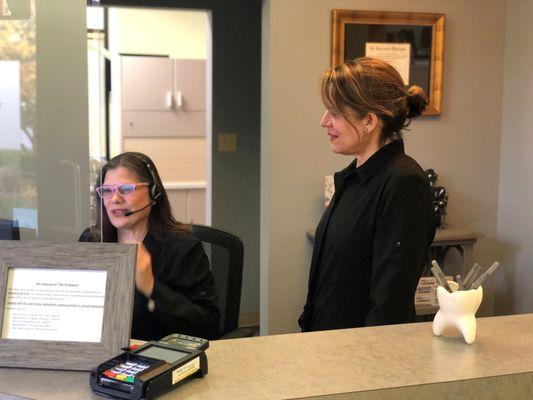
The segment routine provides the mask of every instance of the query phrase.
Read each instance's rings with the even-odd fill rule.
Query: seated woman
[[[158,173],[151,159],[142,153],[128,152],[114,157],[102,168],[101,179],[102,185],[95,189],[103,201],[102,224],[101,230],[95,227],[85,230],[79,241],[112,242],[138,245],[135,278],[136,287],[131,337],[136,339],[157,340],[171,333],[181,333],[206,338],[217,338],[220,315],[214,279],[201,243],[189,234],[190,228],[174,219],[168,197]]]

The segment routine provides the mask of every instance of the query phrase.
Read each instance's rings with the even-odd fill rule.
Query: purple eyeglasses
[[[109,198],[113,196],[117,192],[122,196],[128,196],[133,194],[138,186],[149,186],[149,183],[125,183],[127,184],[115,185],[104,185],[100,186],[95,189],[98,194],[101,198]]]

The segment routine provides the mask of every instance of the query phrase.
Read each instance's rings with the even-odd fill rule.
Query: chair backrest
[[[20,231],[18,227],[19,226],[14,226],[13,221],[9,220],[0,219],[0,240],[20,240]]]
[[[202,242],[206,253],[210,261],[212,273],[213,273],[218,294],[220,310],[221,311],[220,334],[223,335],[238,328],[241,297],[243,266],[243,259],[244,251],[242,241],[237,236],[212,227],[201,225],[192,225],[191,231],[192,235]]]

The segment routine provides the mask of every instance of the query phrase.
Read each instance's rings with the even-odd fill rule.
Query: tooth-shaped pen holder
[[[441,286],[437,287],[437,295],[439,306],[439,310],[436,315],[433,322],[433,334],[440,337],[445,329],[451,327],[457,328],[463,336],[466,343],[471,344],[475,341],[476,335],[476,320],[475,315],[481,303],[483,295],[483,291],[481,286],[476,289],[466,290],[459,291],[457,283],[452,281],[448,282],[453,292],[451,294]]]

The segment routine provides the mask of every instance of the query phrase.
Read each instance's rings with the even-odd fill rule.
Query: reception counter
[[[205,378],[193,380],[162,397],[162,399],[284,399],[308,398],[327,399],[451,399],[527,399],[533,392],[533,314],[519,315],[478,319],[478,335],[475,344],[467,345],[453,330],[446,337],[433,337],[430,323],[421,323],[297,334],[279,335],[212,342],[208,350],[209,372]],[[0,391],[34,399],[86,399],[101,398],[92,394],[89,388],[89,373],[0,368]]]

